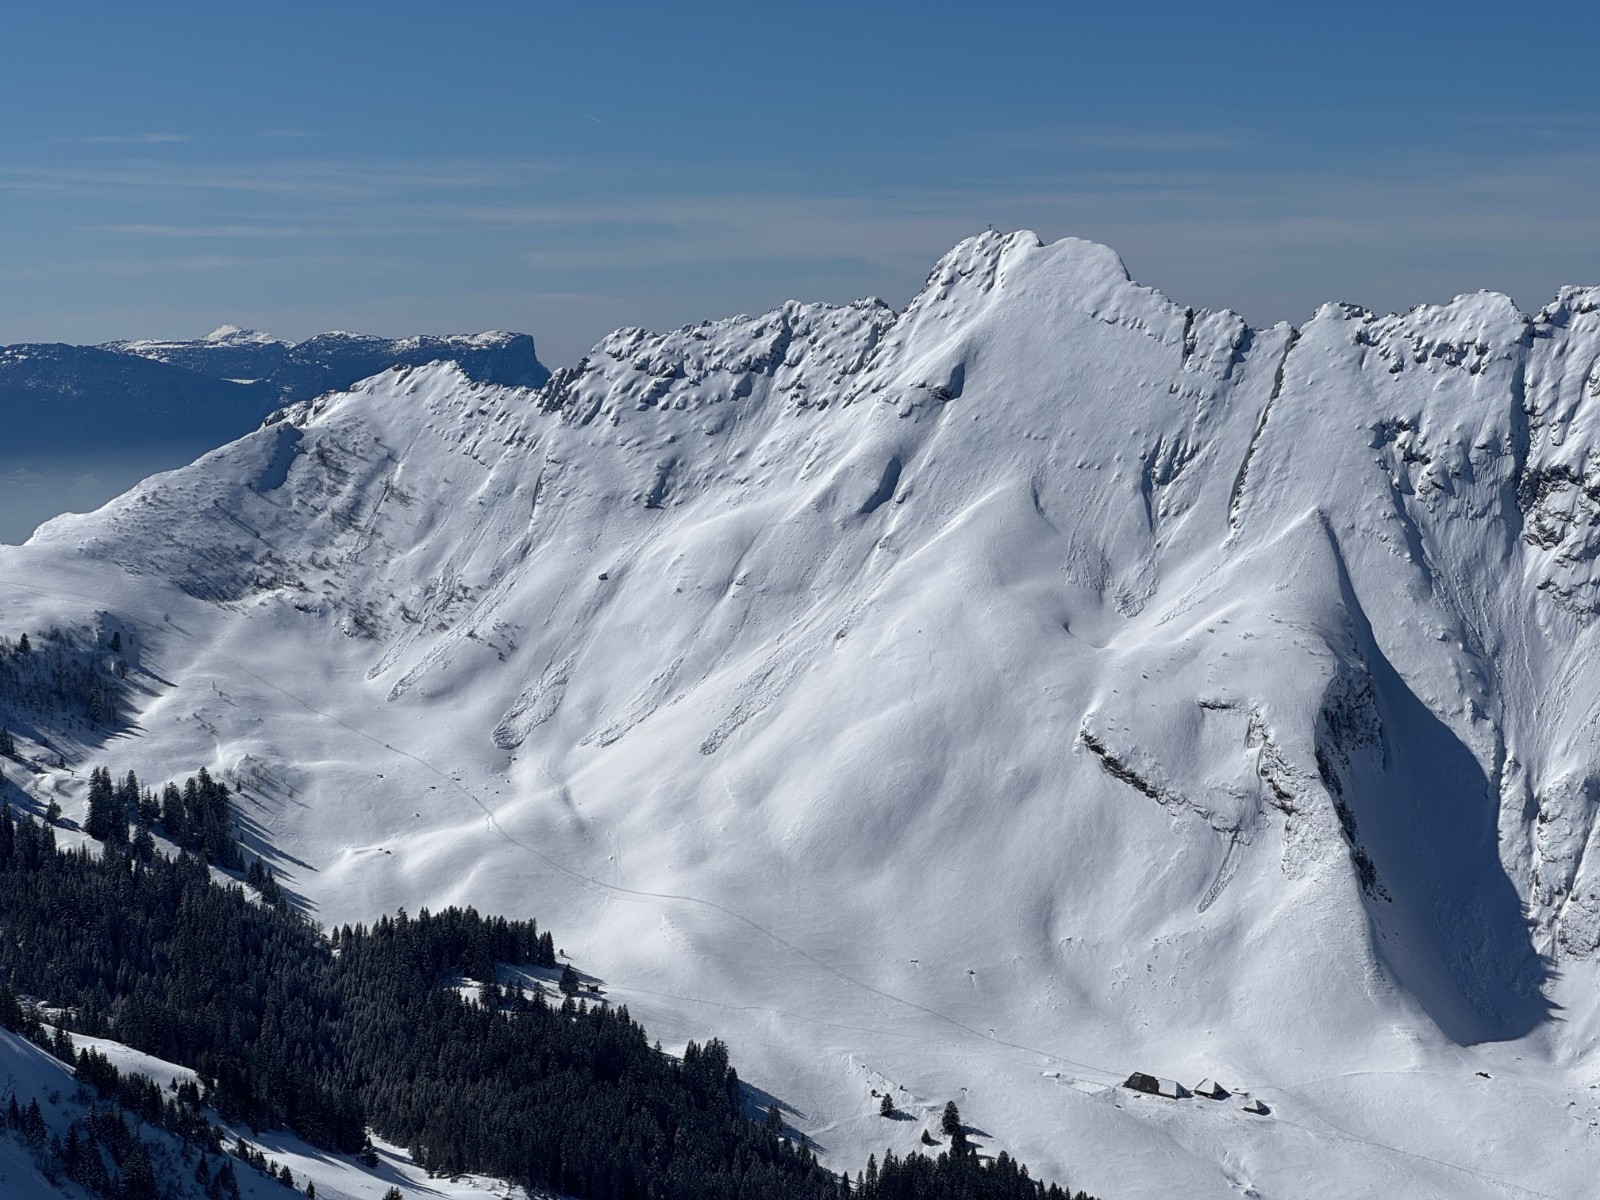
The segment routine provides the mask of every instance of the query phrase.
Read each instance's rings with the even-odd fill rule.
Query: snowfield
[[[1600,493],[1600,290],[1568,290],[1536,315],[1488,292],[1390,317],[1329,304],[1298,330],[1186,309],[1134,282],[1108,248],[1018,234],[971,238],[943,258],[909,307],[804,305],[658,334],[620,330],[536,391],[472,383],[450,364],[393,371],[285,411],[258,432],[0,552],[0,633],[69,626],[123,631],[139,703],[127,732],[102,742],[46,729],[68,764],[16,782],[79,819],[92,764],[158,781],[204,766],[239,783],[253,841],[324,925],[453,902],[538,921],[665,1045],[722,1035],[744,1080],[778,1098],[835,1169],[855,1171],[888,1144],[907,1152],[953,1098],[987,1154],[1006,1149],[1042,1176],[1120,1200],[1148,1197],[1583,1197],[1600,1195],[1600,855],[1596,656]],[[1116,1087],[1136,1069],[1188,1086],[1215,1078],[1231,1097],[1166,1099]],[[888,1089],[908,1121],[881,1118],[872,1092]]]

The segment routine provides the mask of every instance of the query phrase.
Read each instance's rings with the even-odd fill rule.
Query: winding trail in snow
[[[1410,1151],[1353,1133],[1322,1117],[1317,1118],[1325,1128],[1319,1129],[1282,1117],[1274,1111],[1272,1118],[1282,1124],[1301,1130],[1315,1138],[1330,1138],[1387,1152],[1418,1162],[1446,1169],[1503,1189],[1509,1193],[1545,1200],[1563,1200],[1551,1194],[1510,1182],[1499,1177],[1426,1155]]]

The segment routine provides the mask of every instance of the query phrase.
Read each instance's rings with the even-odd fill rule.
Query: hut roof
[[[1134,1072],[1122,1086],[1139,1092],[1171,1098],[1185,1098],[1191,1095],[1188,1089],[1174,1080],[1162,1079],[1143,1072]]]

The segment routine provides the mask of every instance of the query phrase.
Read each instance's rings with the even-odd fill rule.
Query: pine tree
[[[132,819],[136,819],[139,809],[140,787],[135,773],[130,770],[124,778],[117,784],[115,794],[121,822],[127,823]]]
[[[159,822],[168,836],[174,841],[182,844],[185,834],[183,798],[175,783],[167,782],[162,791]]]
[[[885,1091],[882,1097],[879,1109],[880,1116],[887,1117],[895,1116],[896,1108],[889,1092]]]
[[[112,796],[109,780],[102,775],[103,768],[96,767],[91,771],[85,826],[85,830],[90,837],[103,841],[108,839],[110,821],[109,806]]]
[[[135,1138],[132,1150],[122,1164],[122,1196],[127,1200],[155,1200],[158,1194],[157,1180],[148,1149],[143,1141]]]
[[[128,810],[119,790],[113,783],[108,768],[98,767],[91,772],[86,831],[92,837],[107,843],[126,843],[129,833]]]
[[[138,795],[137,808],[137,819],[141,825],[152,826],[159,822],[161,814],[160,802],[155,792],[149,788],[141,788]]]
[[[37,1098],[33,1097],[22,1116],[21,1129],[23,1134],[32,1145],[39,1147],[44,1145],[47,1134],[47,1128]]]
[[[114,717],[114,701],[109,697],[105,688],[99,678],[92,678],[89,683],[86,706],[91,724],[98,726],[109,722]]]
[[[953,1157],[963,1156],[971,1150],[971,1146],[967,1139],[958,1109],[954,1101],[949,1101],[944,1109],[941,1118],[941,1131],[949,1138],[950,1152]]]

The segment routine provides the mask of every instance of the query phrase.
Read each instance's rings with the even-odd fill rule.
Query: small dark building
[[[1152,1095],[1175,1099],[1188,1098],[1191,1094],[1189,1090],[1175,1081],[1161,1079],[1142,1072],[1134,1072],[1123,1085],[1125,1088]]]

